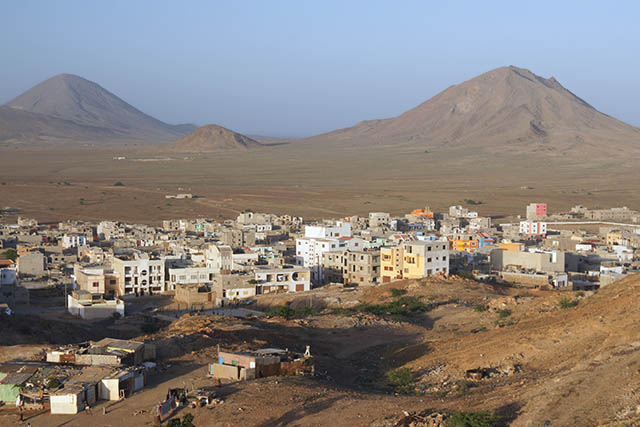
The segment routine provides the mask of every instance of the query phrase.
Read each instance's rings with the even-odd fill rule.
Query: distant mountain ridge
[[[627,152],[640,150],[640,130],[600,112],[565,88],[553,77],[547,79],[521,68],[511,66],[495,69],[465,82],[450,87],[416,107],[394,118],[363,121],[352,127],[338,130],[306,139],[318,143],[334,141],[345,143],[368,145],[395,143],[417,144],[429,148],[454,148],[470,147],[498,151],[502,150],[527,152],[540,151],[567,153],[575,149],[594,151],[621,150]]]
[[[70,140],[132,140],[164,142],[176,139],[195,129],[195,125],[170,125],[145,114],[97,84],[81,77],[70,74],[59,74],[37,85],[10,101],[0,111],[0,140],[21,139],[27,141],[39,141],[55,139]]]
[[[263,147],[263,144],[253,139],[218,125],[211,124],[199,128],[189,134],[178,140],[168,144],[160,149],[177,152],[212,152],[228,150],[246,150]]]

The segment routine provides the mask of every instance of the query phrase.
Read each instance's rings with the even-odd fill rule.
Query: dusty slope
[[[550,152],[567,153],[575,149],[584,154],[638,153],[640,149],[640,130],[617,120],[600,112],[562,86],[555,78],[545,79],[527,70],[511,66],[496,69],[457,85],[452,86],[420,105],[395,118],[365,121],[352,127],[312,138],[313,142],[342,141],[357,144],[381,144],[391,142],[405,142],[431,148],[446,149],[465,147],[481,148],[493,152]]]
[[[95,134],[89,134],[89,137],[100,138],[134,138],[148,140],[170,141],[194,129],[193,125],[181,125],[173,126],[160,121],[140,111],[97,84],[81,77],[69,74],[59,74],[37,85],[6,104],[17,112],[26,112],[39,114],[51,118],[61,119],[69,122],[70,130],[77,126],[96,128]],[[11,124],[3,123],[5,132],[9,129],[14,134],[22,132],[27,136],[31,135],[29,125],[18,120]],[[46,136],[57,134],[56,130],[41,126],[37,135]],[[77,137],[72,131],[68,139]]]
[[[199,128],[180,139],[160,148],[164,150],[178,152],[213,152],[223,150],[245,150],[264,146],[262,144],[248,137],[225,128],[214,124],[210,124]]]
[[[441,365],[440,380],[443,374],[451,379],[463,380],[465,370],[522,364],[522,372],[510,381],[492,383],[491,389],[466,397],[469,407],[490,407],[511,402],[519,407],[519,416],[514,424],[523,426],[536,425],[545,420],[553,420],[553,425],[595,425],[609,420],[633,417],[640,404],[640,400],[635,392],[640,386],[640,331],[640,307],[637,303],[640,292],[640,276],[636,275],[602,289],[596,294],[582,299],[576,308],[561,309],[558,304],[561,297],[577,298],[571,293],[557,294],[518,306],[507,301],[505,307],[514,312],[509,318],[502,321],[506,326],[450,340],[433,343],[427,337],[427,343],[432,345],[432,351],[407,363],[426,383],[440,381],[431,369]],[[486,316],[495,317],[494,313],[487,312]]]
[[[114,130],[96,126],[79,124],[73,121],[17,109],[5,106],[0,106],[0,142],[15,143],[41,142],[71,139],[75,140],[92,141],[98,139],[116,139],[121,138],[123,134]]]

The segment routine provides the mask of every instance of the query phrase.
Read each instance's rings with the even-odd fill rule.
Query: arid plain
[[[472,200],[483,203],[473,207],[483,215],[517,215],[528,201],[541,200],[547,201],[554,212],[565,210],[576,204],[605,207],[624,205],[640,209],[640,194],[636,192],[640,176],[633,159],[612,159],[609,164],[575,155],[551,159],[547,156],[494,155],[489,162],[487,154],[470,150],[425,152],[423,147],[396,145],[370,147],[328,147],[307,142],[295,142],[250,151],[159,155],[150,148],[112,146],[108,148],[4,149],[0,152],[4,166],[0,171],[2,207],[8,214],[37,217],[40,221],[75,219],[93,220],[112,219],[152,223],[171,217],[233,217],[245,209],[314,217],[328,217],[382,211],[398,214],[426,205],[438,209]],[[165,195],[187,192],[199,197],[185,200],[168,200]],[[117,161],[113,157],[127,157]]]

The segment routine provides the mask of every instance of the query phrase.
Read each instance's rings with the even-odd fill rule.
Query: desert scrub
[[[484,305],[479,304],[481,305],[475,305],[474,310],[477,312],[483,312],[487,311],[487,307]]]
[[[392,387],[394,392],[400,394],[410,394],[414,391],[415,387],[415,380],[412,371],[408,368],[400,368],[387,372],[385,375],[387,380],[387,384]]]
[[[499,418],[486,411],[480,411],[476,412],[456,412],[447,417],[444,423],[445,427],[492,427],[497,426],[499,422]]]
[[[559,302],[558,304],[560,309],[565,309],[574,307],[578,305],[578,301],[573,301],[568,298],[562,298]]]
[[[406,294],[407,292],[406,290],[402,289],[392,288],[390,291],[392,297],[400,297]]]
[[[296,309],[290,307],[289,303],[282,306],[277,306],[271,309],[267,316],[270,317],[282,317],[286,319],[295,319],[304,318],[316,314],[317,310],[312,307],[303,307]]]
[[[511,310],[505,309],[501,309],[503,310],[498,310],[497,312],[500,319],[504,319],[508,317],[512,314]]]

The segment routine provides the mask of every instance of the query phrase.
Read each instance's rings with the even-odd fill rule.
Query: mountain
[[[65,139],[72,140],[117,140],[170,141],[180,137],[196,128],[192,125],[170,125],[145,114],[97,84],[81,77],[69,74],[60,74],[42,82],[6,104],[13,112],[4,107],[0,112],[0,135],[18,135],[25,140]],[[33,127],[35,121],[37,126]]]
[[[565,88],[554,78],[542,78],[525,69],[510,66],[496,69],[457,85],[452,86],[416,107],[396,117],[388,119],[363,121],[352,127],[314,137],[310,140],[336,141],[366,144],[409,143],[434,148],[478,148],[490,151],[553,151],[565,154],[575,149],[585,150],[637,152],[640,148],[640,129],[633,127],[600,112]]]
[[[264,145],[255,140],[220,126],[214,124],[210,124],[199,128],[189,134],[178,140],[168,144],[163,148],[169,151],[180,152],[212,152],[224,150],[245,150],[262,147]]]

